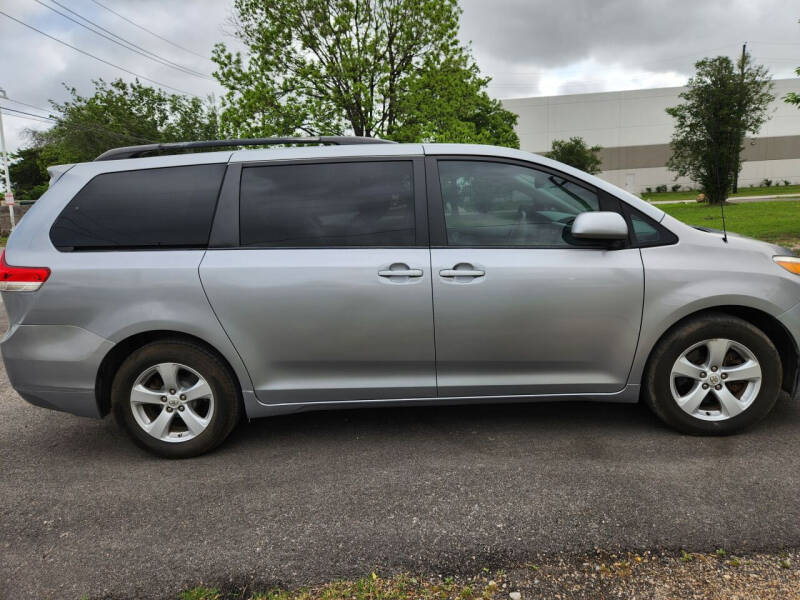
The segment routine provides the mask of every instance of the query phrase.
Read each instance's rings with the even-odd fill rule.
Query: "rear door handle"
[[[448,278],[463,277],[481,277],[485,275],[485,271],[476,269],[470,270],[465,269],[463,270],[449,269],[439,271],[439,276]]]

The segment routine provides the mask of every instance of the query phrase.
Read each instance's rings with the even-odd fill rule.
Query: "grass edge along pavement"
[[[726,204],[724,208],[727,231],[769,242],[796,248],[800,246],[800,200],[781,202],[757,202],[738,204]],[[688,224],[718,229],[722,229],[721,207],[704,204],[671,204],[658,206],[667,213]]]
[[[202,586],[186,590],[170,600],[445,600],[513,600],[543,598],[595,598],[615,596],[645,598],[681,598],[696,597],[722,600],[731,598],[800,600],[800,552],[792,551],[773,553],[731,554],[722,549],[712,552],[630,552],[612,553],[599,550],[589,555],[550,555],[507,569],[490,570],[486,568],[473,575],[418,575],[407,573],[380,575],[376,572],[358,579],[337,581],[290,590],[277,588],[263,590],[231,587]]]
[[[800,196],[800,185],[784,185],[782,186],[764,186],[744,187],[740,188],[735,194],[731,194],[729,198],[745,197],[754,196],[792,195],[796,194]],[[697,190],[687,190],[689,191],[645,192],[636,195],[649,202],[660,201],[683,200],[690,201],[695,200],[700,192]]]

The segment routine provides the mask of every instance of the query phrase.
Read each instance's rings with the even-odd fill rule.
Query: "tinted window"
[[[50,234],[52,243],[60,249],[132,249],[157,247],[190,248],[207,246],[217,198],[226,165],[214,164],[115,172],[96,176],[70,201],[52,226]]]
[[[578,243],[570,239],[569,230],[574,217],[583,212],[599,210],[599,200],[597,194],[557,175],[530,168],[494,162],[462,161],[439,161],[441,191],[444,205],[448,244],[462,246],[570,246]]]
[[[637,214],[631,214],[630,216],[632,225],[634,241],[640,244],[647,244],[658,243],[660,240],[660,232],[657,227],[646,220],[641,216]]]
[[[408,161],[378,161],[372,162],[332,163],[252,167],[242,170],[240,212],[241,245],[268,247],[362,246],[409,246],[415,243],[412,163]]]
[[[634,245],[638,247],[643,247],[676,244],[678,240],[676,235],[629,205],[623,203],[623,210],[630,219],[631,227],[631,239]]]

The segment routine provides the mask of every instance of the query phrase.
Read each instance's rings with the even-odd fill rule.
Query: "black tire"
[[[238,387],[229,369],[217,355],[201,345],[187,340],[167,339],[149,343],[133,352],[122,364],[115,375],[111,390],[112,411],[117,421],[140,447],[160,456],[168,458],[189,458],[208,452],[224,441],[240,420],[242,412]],[[202,375],[211,388],[214,399],[214,409],[209,423],[201,433],[185,441],[175,442],[163,441],[147,433],[136,421],[130,401],[131,390],[138,377],[148,369],[162,363],[181,363]]]
[[[681,432],[693,435],[726,435],[738,432],[757,423],[769,413],[775,404],[780,392],[782,379],[782,366],[779,354],[770,339],[757,327],[739,318],[721,313],[710,313],[681,324],[670,331],[657,343],[649,359],[645,374],[643,396],[647,405],[661,420]],[[752,352],[761,367],[762,377],[760,390],[750,405],[736,416],[717,421],[707,421],[684,412],[673,398],[670,386],[670,376],[673,366],[682,353],[695,344],[715,338],[727,338],[743,345]]]

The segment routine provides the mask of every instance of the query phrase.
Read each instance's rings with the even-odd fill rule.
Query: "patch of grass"
[[[725,550],[721,548],[718,548],[715,553],[718,558],[725,558],[725,557],[727,554]]]
[[[405,574],[384,578],[374,574],[354,580],[341,580],[314,587],[308,587],[295,590],[275,589],[264,592],[255,593],[246,597],[250,600],[402,600],[408,599],[429,600],[455,599],[462,600],[498,600],[505,595],[496,581],[488,581],[484,578],[458,582],[452,577],[426,579]],[[223,596],[216,588],[196,587],[181,593],[180,600],[222,600]],[[498,573],[496,577],[498,582],[502,580],[504,574]]]
[[[219,591],[215,588],[210,588],[199,586],[182,592],[180,596],[180,600],[221,600],[222,597]]]
[[[772,202],[757,202],[741,204],[726,204],[725,209],[726,226],[728,231],[770,242],[791,246],[800,246],[800,200],[798,201]],[[677,204],[658,206],[674,217],[688,224],[722,229],[721,211],[719,206],[711,206],[703,204]]]
[[[182,593],[176,600],[517,600],[523,598],[650,598],[656,588],[664,598],[685,598],[690,590],[694,597],[721,599],[734,597],[761,600],[780,598],[800,600],[798,551],[750,555],[746,558],[737,558],[721,550],[700,552],[646,551],[639,553],[610,553],[600,550],[590,555],[539,557],[537,569],[532,569],[532,563],[509,565],[507,570],[475,567],[471,574],[438,575],[404,573],[385,577],[372,573],[359,579],[341,580],[298,588],[261,588],[220,586],[221,591],[207,587],[197,587]]]
[[[800,185],[791,185],[787,186],[775,186],[767,187],[761,186],[740,188],[736,194],[731,194],[731,197],[741,197],[767,195],[775,195],[796,194],[800,195]],[[642,193],[641,197],[648,201],[692,200],[696,199],[700,191],[693,191],[666,192],[652,193]]]

